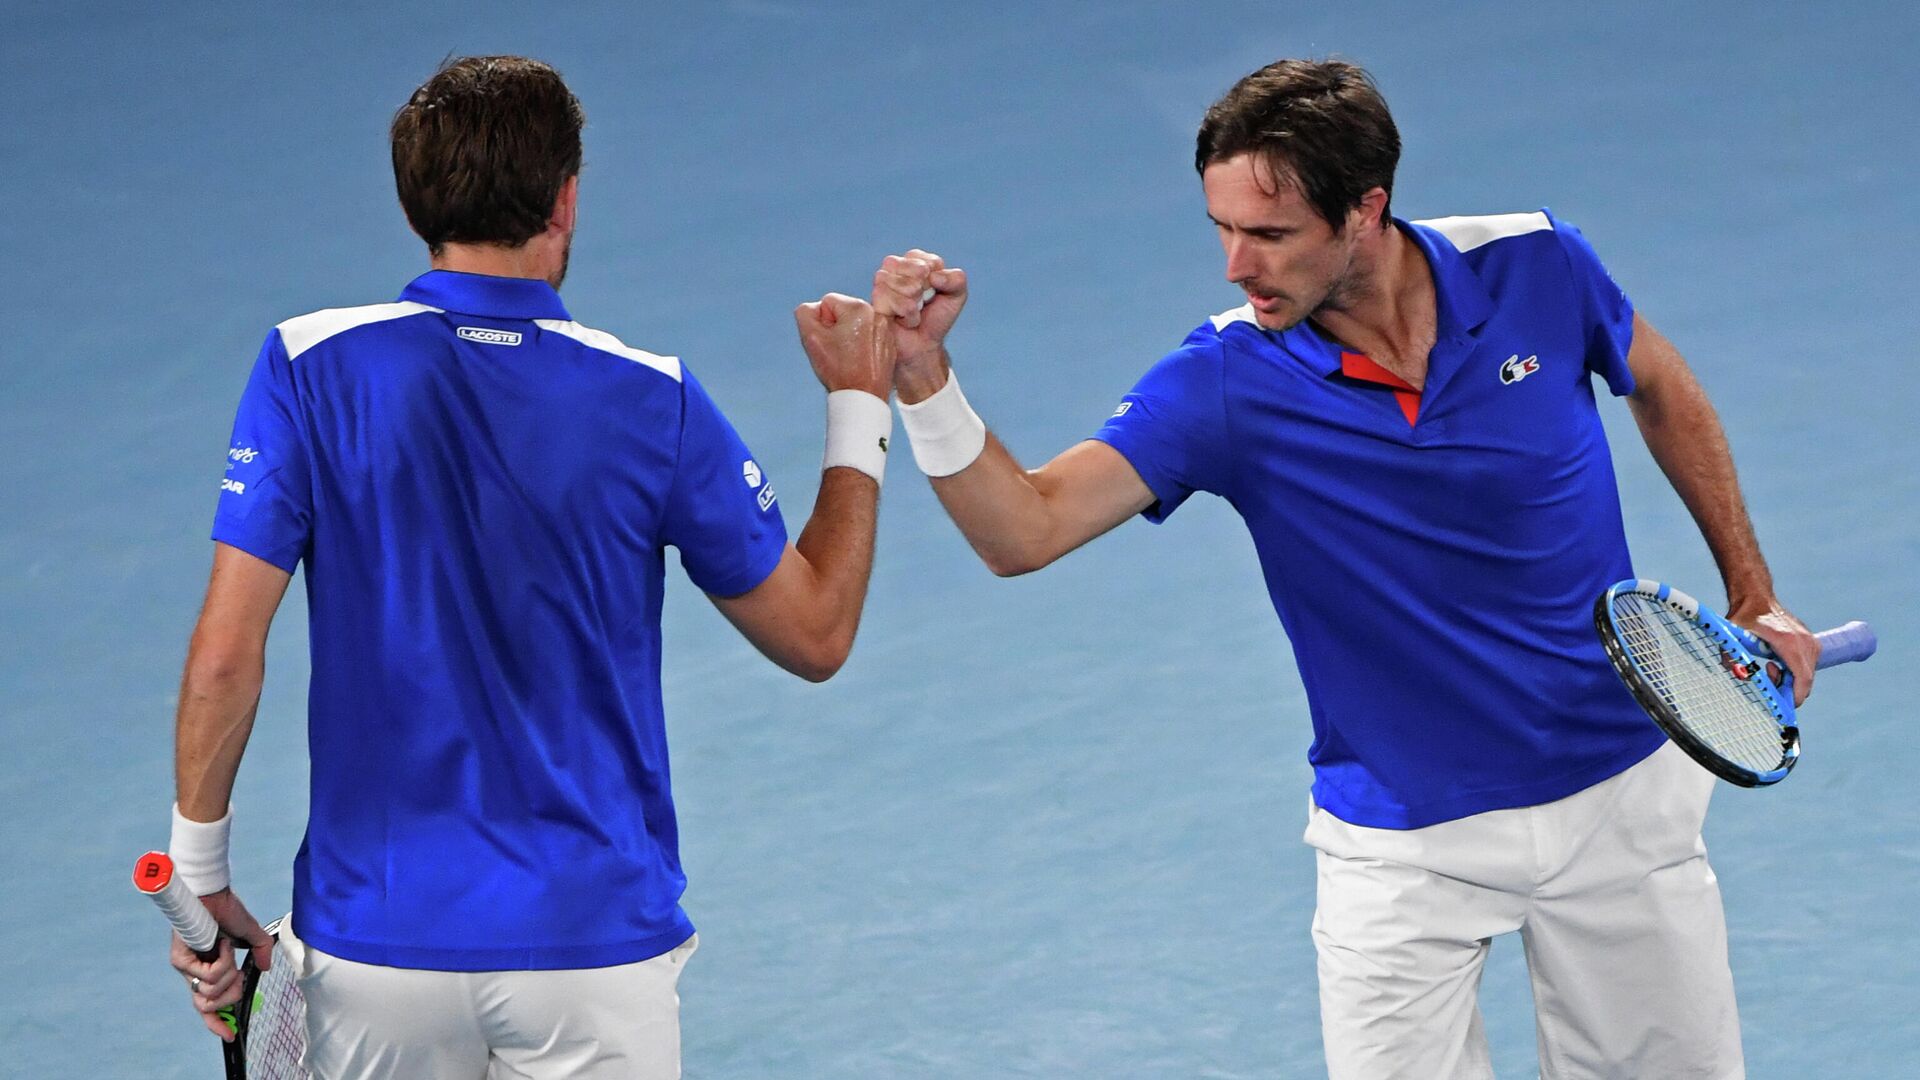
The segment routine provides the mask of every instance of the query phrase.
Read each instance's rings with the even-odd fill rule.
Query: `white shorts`
[[[627,1080],[677,1080],[681,1076],[678,981],[687,960],[697,948],[697,935],[665,954],[639,962],[604,968],[483,972],[447,972],[368,965],[332,956],[295,938],[290,921],[282,930],[276,960],[295,963],[307,1005],[308,1067],[315,1080],[533,1080],[537,1078],[621,1078]]]
[[[1721,899],[1700,832],[1715,779],[1670,744],[1620,774],[1552,804],[1483,813],[1421,829],[1393,830],[1354,826],[1314,807],[1304,839],[1317,850],[1318,901],[1312,929],[1318,956],[1324,1046],[1332,1080],[1478,1080],[1494,1075],[1476,1001],[1490,938],[1516,929],[1522,935],[1535,1003],[1541,1076],[1547,1080],[1723,1080],[1745,1076]]]

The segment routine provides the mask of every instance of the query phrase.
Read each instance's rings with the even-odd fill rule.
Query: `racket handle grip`
[[[1866,660],[1874,654],[1877,648],[1877,638],[1870,625],[1861,621],[1852,621],[1842,626],[1818,633],[1816,637],[1823,647],[1816,667],[1822,669],[1846,663]]]
[[[190,949],[204,960],[211,960],[217,956],[218,925],[209,911],[183,882],[175,879],[160,893],[154,895],[154,900]]]
[[[188,886],[174,874],[172,862],[164,852],[149,852],[136,863],[134,882],[137,889],[150,897],[168,919],[185,944],[202,960],[212,962],[217,956],[219,927],[212,914]]]

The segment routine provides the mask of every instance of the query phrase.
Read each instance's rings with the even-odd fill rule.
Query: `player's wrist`
[[[892,430],[893,414],[885,396],[863,389],[850,388],[830,391],[827,396],[826,444],[822,468],[849,467],[866,474],[879,483],[883,482],[885,464]]]
[[[822,386],[828,395],[844,393],[861,393],[878,398],[884,401],[888,399],[893,391],[890,383],[877,384],[870,382],[849,381],[844,383],[835,383],[823,382]]]
[[[1744,585],[1729,584],[1727,588],[1727,617],[1732,621],[1752,619],[1779,610],[1781,606],[1774,594],[1771,582],[1755,582]]]
[[[916,463],[928,477],[937,478],[953,475],[970,466],[985,449],[986,428],[961,391],[956,377],[949,369],[944,371],[942,384],[918,401],[908,401],[903,393],[900,402],[902,423],[908,435]]]
[[[909,356],[900,356],[895,367],[893,389],[902,405],[917,405],[941,390],[948,381],[951,366],[950,357],[942,344],[930,350]]]
[[[230,806],[219,820],[211,822],[199,822],[185,817],[177,803],[173,806],[171,837],[167,853],[172,860],[176,876],[198,897],[220,892],[230,887],[230,834],[233,814]]]

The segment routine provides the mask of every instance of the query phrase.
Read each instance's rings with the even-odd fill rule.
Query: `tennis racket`
[[[1659,582],[1627,579],[1612,586],[1595,603],[1595,623],[1606,652],[1617,673],[1646,712],[1686,753],[1719,777],[1746,788],[1769,785],[1784,779],[1798,761],[1800,749],[1791,674],[1761,639],[1722,618],[1685,593]],[[1822,647],[1817,668],[1869,659],[1878,643],[1869,625],[1856,621],[1815,635]]]
[[[302,1063],[306,1043],[305,1008],[291,961],[283,954],[270,971],[261,972],[250,951],[241,969],[242,991],[239,1001],[218,1013],[236,1037],[222,1044],[226,1080],[307,1080],[309,1075]],[[148,852],[137,861],[133,877],[135,886],[154,900],[192,951],[204,961],[216,960],[219,929],[211,913],[184,883],[174,878],[173,865],[166,853]],[[282,918],[265,925],[266,931],[277,939]]]

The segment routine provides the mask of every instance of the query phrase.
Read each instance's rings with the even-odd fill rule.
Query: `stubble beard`
[[[1323,314],[1329,312],[1348,312],[1372,292],[1372,283],[1356,271],[1352,252],[1349,248],[1346,261],[1339,272],[1329,282],[1319,301],[1313,305],[1301,321],[1312,319],[1318,321]]]
[[[555,272],[547,278],[548,284],[557,291],[560,289],[569,268],[572,237],[570,233],[564,242],[561,254],[560,264]]]
[[[1311,320],[1316,320],[1324,313],[1330,311],[1344,311],[1362,291],[1353,283],[1350,264],[1330,282],[1317,300],[1300,306],[1290,313],[1292,317],[1282,325],[1271,326],[1261,319],[1256,319],[1264,329],[1283,333]]]
[[[1317,321],[1322,314],[1330,311],[1345,312],[1369,292],[1368,283],[1355,271],[1353,251],[1349,246],[1343,266],[1328,282],[1317,300],[1300,306],[1297,315],[1283,325],[1275,327],[1256,319],[1263,328],[1276,331],[1286,331],[1311,320]]]

